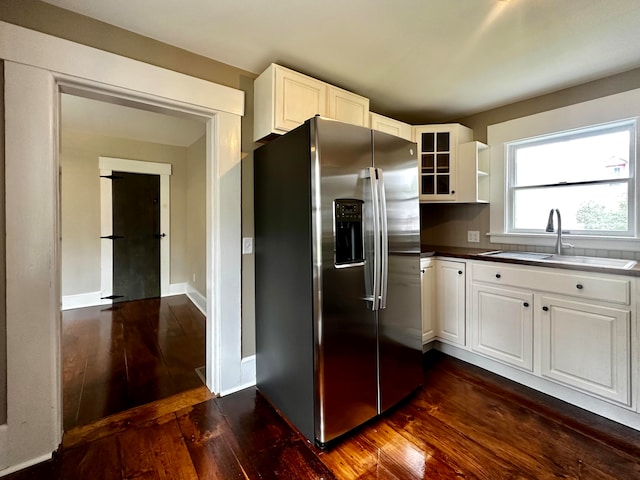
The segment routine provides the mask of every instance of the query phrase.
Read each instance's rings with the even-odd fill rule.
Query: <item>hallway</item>
[[[205,317],[185,295],[150,299],[63,311],[62,326],[64,430],[93,422],[100,418],[201,386],[203,382],[194,370],[205,365]]]

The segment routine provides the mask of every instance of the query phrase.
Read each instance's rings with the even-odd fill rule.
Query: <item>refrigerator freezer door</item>
[[[315,117],[312,121],[312,151],[315,157],[312,173],[312,224],[314,247],[315,294],[316,410],[315,428],[316,442],[322,445],[377,415],[377,380],[376,363],[377,355],[375,314],[371,310],[371,302],[367,300],[367,283],[364,276],[371,256],[371,221],[370,182],[366,174],[371,164],[371,130]],[[363,200],[364,264],[335,267],[335,199]]]
[[[421,384],[422,370],[420,271],[420,249],[417,150],[415,143],[381,132],[373,131],[374,167],[381,170],[384,181],[388,243],[388,265],[386,279],[386,303],[378,312],[379,359],[378,364],[379,386],[379,413],[383,412],[405,397]]]

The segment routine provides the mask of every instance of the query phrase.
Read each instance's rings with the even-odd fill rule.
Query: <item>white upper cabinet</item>
[[[413,141],[412,125],[372,112],[370,114],[370,126],[372,129],[387,133],[403,138],[410,141]]]
[[[274,134],[281,135],[297,127],[313,116],[318,115],[367,127],[369,126],[369,99],[328,84],[308,76],[272,63],[254,82],[254,140],[259,141]]]
[[[459,124],[438,124],[430,125],[414,126],[414,138],[418,146],[419,158],[420,200],[424,202],[436,201],[455,202],[458,196],[457,187],[458,161],[458,144],[472,141],[473,133],[471,129]]]
[[[489,148],[486,144],[476,141],[458,144],[457,181],[456,203],[488,203],[490,200],[490,165]]]
[[[333,119],[352,124],[369,127],[369,99],[339,88],[333,86],[329,86],[329,101],[328,116]]]

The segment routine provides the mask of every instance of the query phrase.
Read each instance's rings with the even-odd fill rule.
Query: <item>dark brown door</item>
[[[160,297],[160,242],[163,238],[160,231],[160,175],[155,175],[120,172],[113,172],[112,195],[113,235],[117,238],[113,239],[113,288],[114,302]]]

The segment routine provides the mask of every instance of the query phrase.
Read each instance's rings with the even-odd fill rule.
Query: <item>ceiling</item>
[[[273,61],[370,98],[372,110],[410,122],[443,121],[468,115],[632,69],[640,66],[640,2],[636,0],[330,0],[315,1],[287,0],[192,0],[185,2],[170,0],[45,0],[52,4],[255,73],[260,73]]]
[[[66,94],[61,94],[61,126],[63,131],[87,134],[94,134],[181,147],[189,147],[205,134],[205,123],[180,117],[173,116]]]

